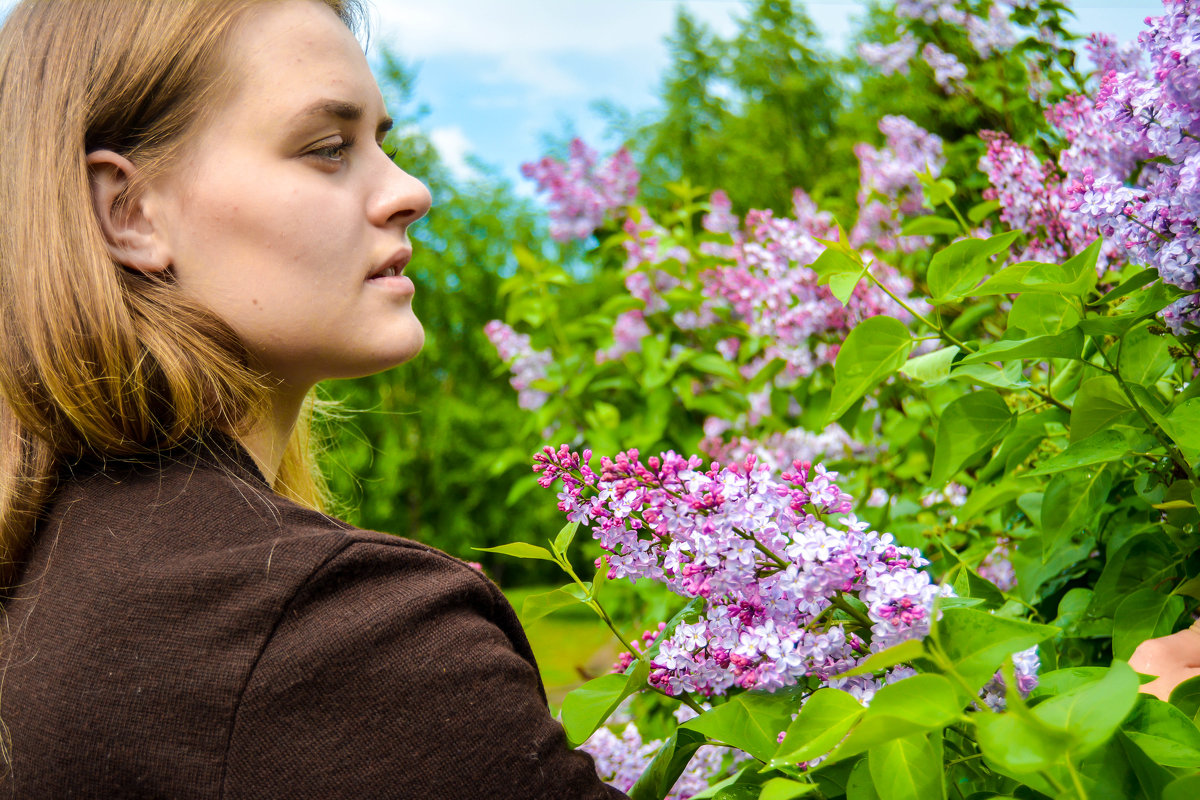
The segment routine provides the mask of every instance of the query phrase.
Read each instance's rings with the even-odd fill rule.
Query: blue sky
[[[654,107],[654,91],[669,58],[662,40],[671,30],[676,6],[683,5],[718,32],[730,32],[744,5],[741,0],[383,0],[374,0],[373,50],[385,45],[418,67],[417,95],[430,111],[425,123],[447,163],[460,172],[468,171],[467,155],[494,166],[528,192],[518,166],[541,155],[542,134],[573,130],[587,138],[597,140],[604,129],[602,119],[590,109],[594,100],[611,100],[635,112]],[[1160,0],[1093,0],[1075,5],[1078,32],[1104,31],[1125,42],[1134,39],[1147,15],[1162,13]],[[832,49],[841,49],[864,3],[809,2],[806,7]]]

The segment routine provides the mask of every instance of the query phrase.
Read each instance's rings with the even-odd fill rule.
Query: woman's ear
[[[170,261],[162,231],[156,228],[156,216],[148,205],[146,197],[134,195],[130,191],[136,168],[128,159],[110,150],[96,150],[87,154],[88,171],[94,208],[110,254],[118,262],[131,269],[147,273],[161,273],[170,267]]]

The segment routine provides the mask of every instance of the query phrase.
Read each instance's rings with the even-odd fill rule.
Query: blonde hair
[[[0,243],[0,588],[11,584],[14,569],[63,468],[82,458],[121,458],[148,454],[197,440],[212,428],[241,433],[265,405],[266,387],[234,332],[217,317],[178,295],[169,279],[127,270],[110,256],[92,204],[86,152],[109,148],[132,160],[144,180],[168,167],[208,109],[221,99],[223,44],[245,10],[268,0],[24,0],[0,29]],[[289,444],[275,486],[276,492],[315,507],[323,507],[326,495],[311,450],[311,401]],[[362,12],[356,0],[318,0],[331,8],[354,30]]]

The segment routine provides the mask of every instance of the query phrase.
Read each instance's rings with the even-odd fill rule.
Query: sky
[[[594,101],[607,100],[634,112],[654,108],[656,88],[669,57],[663,39],[671,31],[677,5],[682,5],[718,33],[731,33],[744,4],[739,0],[388,0],[373,0],[372,51],[386,47],[417,68],[416,98],[429,109],[424,125],[447,164],[460,176],[472,173],[471,156],[499,170],[526,194],[533,189],[519,174],[519,165],[542,155],[544,136],[573,132],[598,142],[604,131],[604,118],[593,110]],[[1161,14],[1161,0],[1092,0],[1073,4],[1079,32],[1103,31],[1123,41],[1133,41],[1147,16]],[[864,3],[808,0],[806,8],[832,51],[843,48]]]

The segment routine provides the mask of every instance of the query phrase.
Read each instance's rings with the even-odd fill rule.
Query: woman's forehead
[[[368,117],[382,113],[382,98],[359,43],[345,25],[327,5],[313,0],[288,0],[281,3],[263,4],[251,9],[230,38],[226,65],[230,79],[232,112],[256,116],[291,117],[308,113],[315,104],[334,101],[361,106]]]

